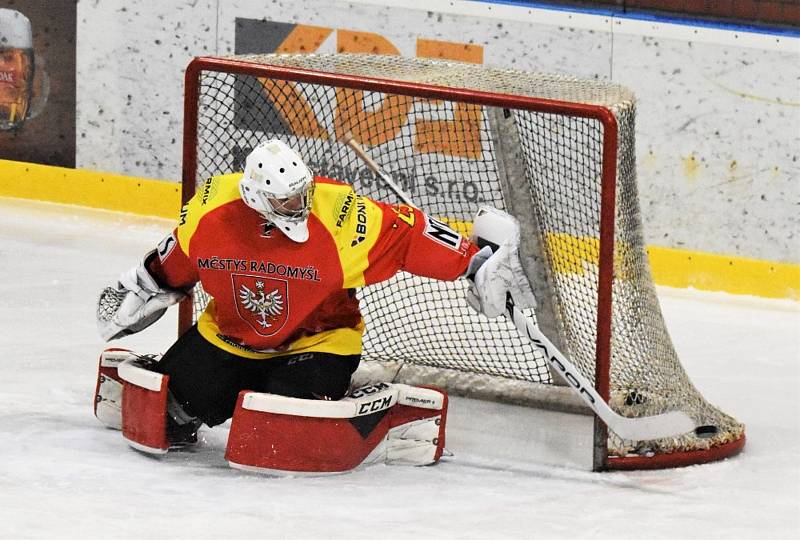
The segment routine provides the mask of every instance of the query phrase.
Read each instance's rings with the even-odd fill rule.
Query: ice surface
[[[118,432],[102,428],[91,413],[97,357],[104,345],[95,333],[94,304],[100,289],[133,264],[172,227],[169,221],[49,204],[0,199],[0,494],[0,539],[15,539],[390,538],[473,539],[522,538],[800,538],[800,306],[796,303],[682,290],[658,289],[669,328],[686,370],[707,399],[746,423],[748,440],[744,453],[727,461],[675,470],[597,474],[571,465],[558,467],[506,456],[536,453],[527,433],[513,433],[516,422],[501,418],[507,432],[494,450],[481,425],[469,429],[472,403],[462,399],[453,404],[450,445],[455,457],[434,467],[416,468],[376,466],[349,474],[319,478],[272,478],[233,470],[224,462],[225,427],[201,430],[202,442],[195,450],[152,458],[129,449]],[[144,352],[163,351],[175,337],[175,311],[144,333],[121,340],[120,345]],[[557,425],[546,442],[557,450],[562,443]]]

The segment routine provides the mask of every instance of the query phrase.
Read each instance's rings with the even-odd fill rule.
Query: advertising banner
[[[70,167],[75,166],[76,110],[75,56],[76,32],[76,2],[69,0],[47,0],[19,2],[12,0],[0,0],[0,159]]]
[[[279,137],[300,145],[298,138],[321,141],[351,133],[361,142],[393,156],[385,171],[411,196],[422,194],[432,197],[479,202],[478,185],[455,171],[479,166],[489,145],[489,133],[481,107],[464,103],[450,103],[451,110],[434,113],[428,100],[391,95],[367,94],[351,90],[332,91],[312,97],[304,96],[298,84],[262,79],[255,85],[249,77],[236,77],[232,98],[234,115],[228,128],[237,131],[224,138],[230,143],[230,170],[241,170],[245,158],[252,146],[241,146],[241,141],[256,141],[271,137]],[[386,37],[377,33],[329,27],[236,17],[234,53],[243,54],[331,52],[401,55],[399,48]],[[484,49],[482,45],[429,39],[417,36],[414,53],[417,57],[434,58],[482,64]],[[355,183],[361,189],[369,188],[376,177],[368,167],[342,168],[337,157],[328,156],[308,164],[316,173]],[[462,163],[452,171],[440,170],[435,176],[428,173],[431,154],[445,154]],[[377,124],[386,127],[379,133],[370,133],[364,126]],[[354,101],[356,106],[337,106]],[[410,154],[408,144],[415,149]]]

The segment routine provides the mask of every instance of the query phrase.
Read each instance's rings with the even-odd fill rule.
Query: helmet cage
[[[256,189],[256,195],[260,200],[262,207],[261,214],[272,222],[278,220],[291,223],[295,223],[305,221],[310,213],[314,187],[314,182],[312,181],[294,192],[279,196],[275,194],[262,189]],[[299,199],[298,205],[291,203]]]
[[[241,195],[245,203],[255,210],[292,240],[298,242],[305,242],[308,238],[307,220],[310,213],[314,188],[314,176],[295,151],[278,139],[272,139],[258,145],[247,157],[244,172],[239,184]]]

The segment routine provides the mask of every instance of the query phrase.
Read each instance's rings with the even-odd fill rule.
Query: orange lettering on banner
[[[275,104],[275,109],[286,124],[288,124],[294,134],[298,136],[327,140],[329,136],[328,132],[319,123],[313,109],[300,92],[292,82],[259,77],[259,81],[263,87],[268,97]]]
[[[297,25],[287,36],[281,44],[276,48],[275,53],[308,53],[315,52],[330,35],[334,29],[308,25]]]
[[[483,46],[479,45],[432,40],[421,38],[417,38],[417,49],[416,53],[418,57],[451,60],[479,64],[483,64]]]
[[[480,106],[462,103],[454,103],[453,120],[417,120],[416,127],[415,150],[425,153],[440,153],[474,159],[480,158],[482,152],[480,131],[482,111]],[[454,60],[479,64],[483,63],[483,47],[479,45],[447,42],[417,38],[417,57]]]
[[[378,34],[367,32],[361,32],[339,29],[337,32],[337,51],[340,53],[362,53],[373,54],[398,55],[399,51],[393,44],[384,37]]]
[[[396,95],[384,95],[379,106],[371,103],[369,112],[365,104],[365,97],[371,96],[363,91],[340,88],[336,91],[337,99],[337,114],[334,125],[336,136],[341,138],[349,131],[358,142],[371,146],[382,144],[398,136],[402,127],[409,121],[409,114],[413,101],[411,97]],[[346,30],[337,30],[337,52],[344,53],[399,54],[398,49],[385,38],[377,34],[365,32],[357,32]]]
[[[385,143],[399,136],[402,128],[409,122],[409,114],[413,105],[413,98],[399,95],[383,95],[373,103],[365,104],[365,100],[376,95],[359,90],[338,88],[336,92],[337,106],[334,128],[336,136],[340,138],[349,132],[362,144],[373,146]],[[453,108],[452,120],[416,120],[414,143],[415,150],[422,153],[441,153],[474,159],[479,158],[482,152],[480,130],[482,115],[481,107],[457,102]],[[330,138],[326,128],[320,124],[311,106],[292,82],[259,78],[260,83],[284,121],[296,135],[325,140]],[[479,63],[483,63],[483,46],[417,38],[417,56]],[[399,54],[399,50],[380,34],[339,29],[337,33],[336,50],[341,53]],[[334,29],[308,25],[297,25],[276,49],[275,53],[306,53],[316,51],[332,33]],[[427,100],[417,98],[421,103]]]
[[[294,83],[263,78],[258,79],[283,120],[289,125],[295,135],[320,139],[329,139],[329,133],[319,123],[310,105],[297,89]],[[307,25],[297,25],[276,49],[275,53],[306,53],[316,51],[320,46],[332,33],[334,29]]]

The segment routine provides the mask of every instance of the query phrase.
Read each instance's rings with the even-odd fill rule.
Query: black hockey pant
[[[263,360],[254,360],[234,355],[216,347],[205,340],[194,326],[176,341],[155,368],[162,373],[169,375],[169,388],[175,398],[189,415],[197,417],[210,427],[219,424],[232,417],[240,390],[247,390],[307,399],[341,399],[348,390],[352,374],[359,365],[360,355],[344,356],[318,352],[304,353]]]

